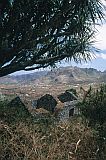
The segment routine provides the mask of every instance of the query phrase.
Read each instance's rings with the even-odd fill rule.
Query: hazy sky
[[[95,47],[96,47],[101,50],[100,51],[99,53],[96,53],[96,58],[94,59],[93,57],[92,61],[86,63],[78,64],[77,64],[74,62],[73,61],[69,63],[63,63],[60,65],[59,63],[59,66],[63,66],[61,65],[65,66],[69,65],[81,67],[94,68],[98,69],[96,70],[100,70],[102,71],[106,70],[106,21],[104,21],[104,22],[101,26],[97,26],[98,34],[97,32],[96,37],[95,41],[96,39]],[[26,72],[21,71],[19,72],[16,72],[16,74],[22,74]],[[106,0],[101,0],[104,4],[106,7]],[[28,73],[27,71],[26,73]]]

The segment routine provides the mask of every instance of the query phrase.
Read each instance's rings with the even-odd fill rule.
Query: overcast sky
[[[98,34],[97,32],[96,37],[95,41],[96,39],[95,47],[101,50],[100,51],[99,53],[96,53],[96,58],[94,59],[93,57],[92,61],[86,63],[78,64],[77,64],[74,62],[73,61],[69,63],[64,63],[64,62],[60,65],[59,63],[59,66],[65,66],[70,65],[75,66],[82,67],[86,68],[84,67],[91,68],[95,68],[95,69],[103,71],[106,70],[106,22],[104,22],[101,26],[97,26]],[[14,73],[17,74],[29,73],[31,72],[27,72],[22,71]],[[101,0],[104,4],[106,7],[106,0]]]

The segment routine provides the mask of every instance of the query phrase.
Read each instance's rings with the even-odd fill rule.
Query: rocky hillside
[[[106,70],[105,70],[100,78],[100,82],[101,81],[106,83]]]
[[[60,68],[54,69],[53,71],[49,71],[45,76],[41,77],[40,77],[39,81],[38,79],[33,81],[33,83],[42,84],[49,84],[47,85],[51,84],[54,85],[54,84],[58,85],[56,84],[78,84],[87,83],[104,82],[105,80],[106,73],[105,72],[97,71],[96,69],[90,68],[89,69],[87,68],[70,67],[62,67]]]
[[[51,83],[76,83],[91,82],[96,82],[100,80],[100,78],[103,74],[102,72],[95,70],[97,69],[89,68],[90,69],[86,68],[70,67],[62,67],[50,72],[48,72],[45,79],[47,79],[48,76],[48,80],[49,79]]]
[[[28,74],[24,74],[20,75],[11,76],[12,79],[17,81],[18,82],[26,82],[26,83],[34,80],[39,79],[47,74],[47,71],[39,71],[37,72]]]

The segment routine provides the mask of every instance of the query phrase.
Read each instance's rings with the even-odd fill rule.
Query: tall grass
[[[72,120],[66,123],[57,124],[52,126],[52,124],[46,125],[46,124],[42,122],[38,124],[21,122],[14,124],[8,124],[5,122],[1,121],[0,128],[0,159],[3,160],[56,160],[89,160],[91,159],[96,160],[96,153],[98,148],[95,135],[95,132],[88,127],[85,126],[82,122],[81,118],[72,118]]]
[[[98,137],[100,138],[98,129],[95,129],[97,125],[99,129],[98,121],[94,121],[96,125],[90,125],[91,119],[90,119],[83,114],[86,118],[89,123],[85,123],[83,116],[75,116],[70,119],[67,122],[55,123],[55,119],[52,116],[47,118],[47,117],[41,120],[37,121],[33,118],[30,116],[23,113],[20,115],[18,111],[14,112],[8,107],[7,103],[0,103],[0,137],[0,160],[97,160],[97,159],[101,160],[105,160],[106,158],[106,147],[104,142],[102,143],[102,147],[104,147],[103,151],[101,152],[102,156],[100,158],[97,151],[100,150],[100,146],[99,142],[101,142],[101,140],[98,141]],[[92,96],[85,99],[87,100],[82,103],[82,113],[84,113],[84,107],[86,108],[89,103],[89,105],[94,104],[93,100],[89,101]],[[103,127],[105,127],[105,120],[103,123]],[[99,104],[103,104],[102,100]],[[96,93],[93,92],[91,95]],[[90,114],[87,110],[88,114],[89,115]],[[98,92],[100,93],[101,89]]]

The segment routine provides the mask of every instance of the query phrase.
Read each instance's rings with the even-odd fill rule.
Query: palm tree
[[[11,0],[13,1],[6,0],[2,0],[0,3],[0,76],[4,76],[13,72],[21,70],[29,70],[41,68],[44,68],[48,66],[54,66],[56,62],[58,62],[64,59],[70,60],[73,58],[76,62],[80,62],[83,60],[87,61],[91,58],[90,54],[93,49],[92,45],[93,41],[92,40],[95,34],[95,25],[101,21],[104,17],[103,11],[104,7],[100,0],[45,0]]]

